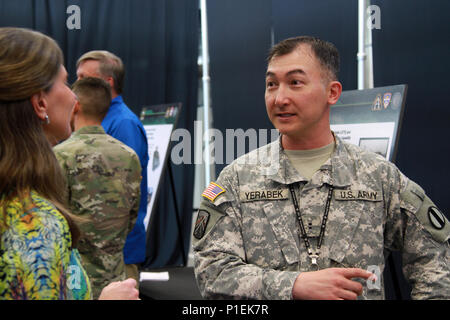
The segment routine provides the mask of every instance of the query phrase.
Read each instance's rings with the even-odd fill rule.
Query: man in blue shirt
[[[146,215],[147,209],[147,182],[148,146],[146,134],[144,127],[138,118],[128,107],[124,102],[122,96],[124,78],[125,70],[121,59],[115,55],[107,51],[90,51],[81,56],[77,62],[77,78],[92,77],[102,78],[109,83],[111,87],[112,101],[106,116],[102,122],[102,126],[106,133],[119,140],[133,149],[139,157],[142,169],[141,197],[138,215],[135,226],[129,234],[124,247],[124,257],[127,270],[127,277],[134,277],[139,284],[139,272],[138,265],[145,260],[146,231],[143,221]]]

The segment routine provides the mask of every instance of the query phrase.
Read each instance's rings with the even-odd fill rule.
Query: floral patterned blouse
[[[51,203],[32,191],[27,199],[16,198],[6,204],[6,212],[0,207],[0,299],[31,299],[35,300],[66,299],[73,299],[78,300],[91,298],[91,289],[88,277],[81,264],[81,259],[77,250],[71,248],[71,236],[67,222],[60,212]]]

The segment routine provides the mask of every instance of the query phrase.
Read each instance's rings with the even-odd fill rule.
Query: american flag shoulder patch
[[[202,196],[210,200],[210,201],[214,201],[219,195],[225,192],[225,191],[222,187],[217,184],[213,182],[211,182],[207,188],[206,188],[202,194]]]

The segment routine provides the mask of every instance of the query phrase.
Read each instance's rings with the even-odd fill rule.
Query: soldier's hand
[[[122,281],[113,282],[107,285],[102,291],[99,297],[99,300],[139,300],[139,292],[136,288],[136,280],[129,278],[129,279]]]
[[[373,274],[362,269],[356,268],[331,268],[312,272],[304,272],[299,275],[294,283],[293,289],[292,291],[294,299],[313,300],[355,300],[357,296],[362,294],[363,287],[361,283],[350,280],[353,278],[360,278],[367,279],[374,276]]]

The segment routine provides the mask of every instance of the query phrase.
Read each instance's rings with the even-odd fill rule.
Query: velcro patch
[[[428,216],[431,223],[433,227],[439,230],[441,230],[445,227],[446,221],[446,219],[444,215],[437,207],[433,206],[432,206],[428,208]]]
[[[400,194],[400,198],[402,201],[401,207],[412,212],[424,228],[436,242],[442,243],[449,240],[450,234],[450,224],[444,215],[435,205],[428,196],[426,196],[422,188],[409,179],[406,189]]]
[[[208,199],[213,202],[219,195],[225,192],[225,189],[213,182],[211,182],[207,188],[206,188],[202,194],[202,196]]]
[[[208,224],[210,215],[208,211],[203,210],[199,210],[195,224],[193,235],[196,238],[200,240],[204,235]]]
[[[281,200],[288,199],[288,197],[289,193],[287,188],[285,189],[280,189],[262,190],[258,190],[246,192],[242,191],[240,193],[240,201],[243,202],[257,201],[266,200]]]
[[[213,204],[209,201],[203,200],[200,204],[193,232],[192,243],[193,247],[195,248],[200,245],[204,244],[203,239],[205,239],[211,231],[216,225],[225,215],[221,208],[219,208]]]
[[[377,201],[382,201],[382,193],[379,191],[373,191],[357,190],[351,189],[353,190],[334,190],[334,198],[337,200],[356,200]]]

